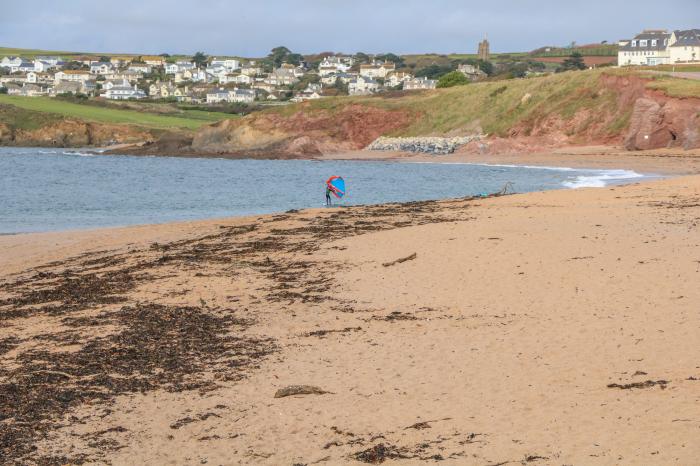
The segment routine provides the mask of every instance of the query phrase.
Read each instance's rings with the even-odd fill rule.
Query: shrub
[[[438,82],[437,85],[438,88],[444,88],[456,86],[469,84],[470,82],[468,78],[462,73],[458,71],[453,71],[446,74],[441,77]]]

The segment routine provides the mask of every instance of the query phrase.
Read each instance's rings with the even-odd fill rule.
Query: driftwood
[[[385,263],[381,264],[385,267],[387,267],[391,266],[411,260],[417,259],[416,258],[418,253],[414,253],[410,255],[390,262]]]
[[[298,395],[311,395],[309,394],[318,395],[327,394],[331,393],[320,388],[316,386],[304,385],[293,385],[277,390],[273,398],[281,398],[289,396]]]

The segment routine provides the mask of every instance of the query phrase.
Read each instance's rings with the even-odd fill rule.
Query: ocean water
[[[349,194],[338,205],[350,205],[460,197],[498,191],[510,180],[517,192],[596,186],[629,182],[646,176],[627,170],[587,170],[566,168],[495,165],[384,162],[376,161],[241,160],[93,155],[86,152],[62,149],[0,148],[0,233],[37,232],[152,223],[279,212],[288,210],[323,206],[325,202],[324,181],[332,175],[344,176]]]

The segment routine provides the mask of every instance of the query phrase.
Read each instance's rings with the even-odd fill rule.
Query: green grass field
[[[19,108],[36,112],[40,112],[78,119],[85,121],[120,124],[128,124],[140,126],[145,128],[162,129],[184,129],[195,130],[203,125],[229,118],[236,118],[236,115],[198,110],[183,110],[176,114],[163,115],[133,110],[129,110],[72,103],[46,97],[27,97],[0,95],[0,104],[6,104],[13,105]]]

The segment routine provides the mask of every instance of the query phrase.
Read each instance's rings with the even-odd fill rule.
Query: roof
[[[664,40],[670,39],[671,34],[662,30],[645,30],[645,31],[637,35],[626,45],[620,47],[619,51],[638,51],[642,50],[647,51],[662,51],[666,49],[667,44],[664,44]],[[640,46],[640,40],[646,40],[648,44],[644,47]],[[655,46],[652,46],[652,39],[657,41]],[[631,45],[636,41],[636,46]]]
[[[676,42],[670,46],[672,47],[691,46],[700,46],[700,29],[693,29],[689,30],[678,30],[674,32],[676,38]]]

